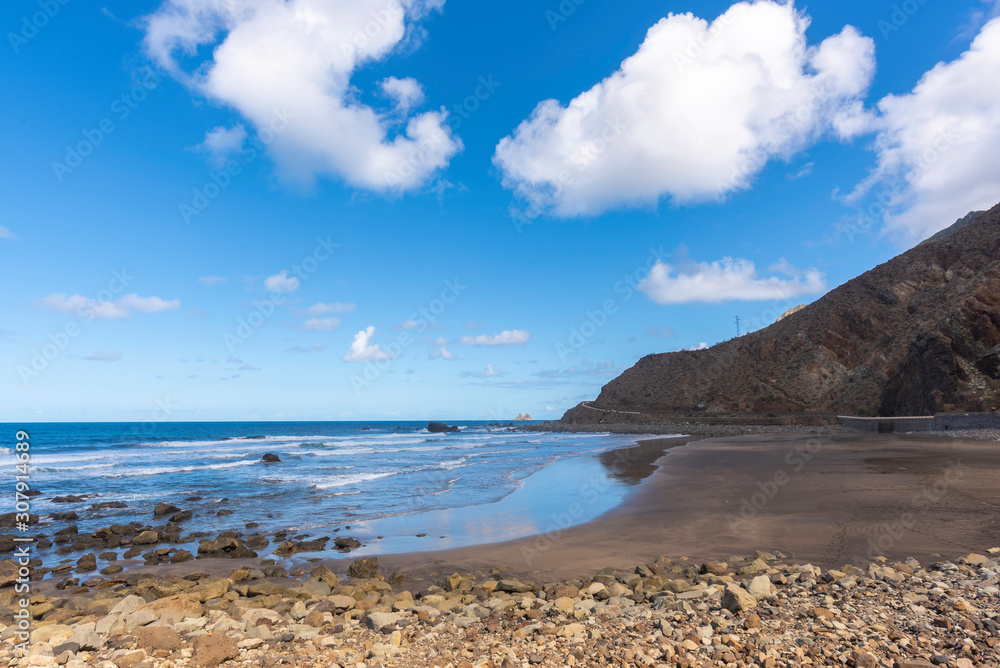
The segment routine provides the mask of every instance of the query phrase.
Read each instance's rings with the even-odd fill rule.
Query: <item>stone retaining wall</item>
[[[837,416],[844,428],[856,431],[881,433],[937,431],[975,429],[1000,429],[1000,413],[968,413],[966,414],[940,414],[932,416],[888,417],[875,418],[852,416]]]

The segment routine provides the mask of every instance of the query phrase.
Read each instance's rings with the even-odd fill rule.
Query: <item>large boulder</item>
[[[757,599],[740,586],[733,584],[727,584],[721,602],[723,607],[734,613],[754,609],[757,605]]]
[[[226,661],[240,657],[239,648],[236,640],[222,633],[214,633],[196,637],[192,644],[194,649],[193,664],[199,668],[213,668]]]
[[[17,561],[10,559],[0,562],[0,588],[3,588],[11,586],[17,582],[19,569]]]
[[[289,540],[282,543],[275,549],[275,554],[282,556],[289,556],[297,553],[306,552],[316,552],[324,550],[329,538],[325,537],[321,537],[310,541],[293,541]]]
[[[347,571],[347,576],[360,579],[369,579],[378,577],[379,565],[377,557],[368,557],[354,560]]]
[[[357,539],[350,537],[337,537],[334,542],[334,547],[338,550],[344,552],[348,552],[354,549],[359,549],[362,545]]]
[[[221,537],[215,540],[207,540],[200,542],[197,555],[218,558],[254,558],[258,556],[257,553],[247,547],[243,541],[234,537]]]
[[[456,426],[450,426],[443,423],[432,421],[428,423],[427,431],[431,433],[451,433],[458,432],[459,428]]]
[[[381,631],[383,627],[389,626],[395,624],[401,618],[397,613],[378,612],[369,614],[365,619],[365,625],[370,629],[376,631]]]
[[[160,503],[155,507],[154,512],[154,516],[160,517],[161,516],[171,515],[180,512],[180,508],[168,503]]]
[[[766,575],[760,575],[752,579],[748,585],[747,590],[749,594],[759,601],[767,598],[773,595],[776,591],[775,587]]]
[[[132,632],[136,639],[139,648],[149,651],[154,651],[161,650],[172,651],[178,649],[181,645],[181,639],[178,633],[172,629],[166,626],[154,626],[150,627],[143,627],[136,629]]]
[[[159,533],[156,531],[149,530],[151,531],[144,531],[131,540],[134,545],[141,545],[154,544],[159,542]]]

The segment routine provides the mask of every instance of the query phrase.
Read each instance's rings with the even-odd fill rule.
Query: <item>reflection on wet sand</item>
[[[601,462],[608,470],[610,475],[616,480],[628,485],[637,485],[644,479],[648,477],[658,468],[656,461],[662,457],[667,450],[687,444],[692,439],[687,436],[656,438],[640,440],[634,447],[621,448],[603,453],[598,456]]]

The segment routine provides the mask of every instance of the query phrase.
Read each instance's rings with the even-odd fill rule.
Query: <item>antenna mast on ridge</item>
[[[735,318],[735,322],[737,329],[737,338],[741,336],[740,322],[741,318],[737,315]]]

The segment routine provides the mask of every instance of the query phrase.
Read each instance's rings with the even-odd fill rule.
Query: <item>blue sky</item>
[[[773,4],[566,1],[489,4],[435,1],[181,0],[162,2],[17,1],[1,6],[4,160],[0,165],[5,204],[0,226],[0,366],[4,371],[0,421],[509,418],[526,410],[536,418],[556,418],[645,354],[711,345],[736,335],[736,315],[755,329],[904,250],[968,212],[1000,201],[1000,86],[1000,22],[994,2]]]

